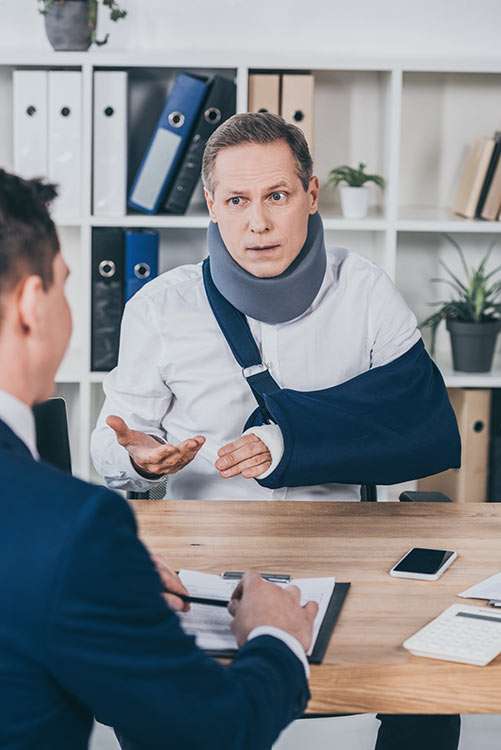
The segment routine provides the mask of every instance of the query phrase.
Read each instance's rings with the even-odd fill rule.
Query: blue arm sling
[[[284,455],[275,470],[258,484],[271,489],[332,483],[353,484],[393,484],[416,479],[460,466],[461,444],[455,416],[449,401],[443,378],[420,340],[405,353],[390,363],[367,371],[336,386],[314,391],[301,391],[280,388],[262,362],[260,353],[244,315],[223,297],[214,285],[210,272],[210,262],[207,258],[203,264],[203,280],[209,303],[221,330],[255,397],[258,405],[245,424],[244,429],[272,422],[280,427],[284,441]]]

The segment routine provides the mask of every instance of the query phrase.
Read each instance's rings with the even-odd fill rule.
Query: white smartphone
[[[426,580],[437,580],[452,563],[457,557],[457,552],[448,550],[444,550],[414,547],[405,554],[389,571],[391,576],[406,578]]]

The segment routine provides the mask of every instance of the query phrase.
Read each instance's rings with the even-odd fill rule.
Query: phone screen
[[[421,548],[414,548],[394,567],[394,571],[399,572],[430,574],[435,574],[449,558],[453,555],[453,551]]]

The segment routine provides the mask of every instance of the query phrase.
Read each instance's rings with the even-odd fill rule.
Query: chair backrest
[[[37,439],[37,449],[42,460],[70,474],[72,473],[71,456],[68,432],[66,405],[63,398],[57,397],[33,406]]]
[[[128,500],[145,499],[156,500],[165,499],[166,494],[167,490],[167,478],[162,483],[153,487],[149,491],[143,492],[139,492],[127,491],[126,496]]]
[[[138,499],[164,499],[166,492],[166,483],[153,488],[146,492],[136,492],[128,491],[126,494],[127,499],[133,500]],[[372,484],[360,485],[360,499],[364,502],[377,502],[377,486]]]
[[[360,498],[362,502],[377,502],[377,486],[374,484],[362,484],[360,487]]]

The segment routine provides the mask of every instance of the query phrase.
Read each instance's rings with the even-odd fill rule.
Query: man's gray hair
[[[222,149],[246,143],[266,144],[281,140],[286,141],[291,149],[297,165],[297,174],[306,192],[308,188],[310,179],[313,173],[313,162],[306,139],[300,128],[285,121],[281,116],[265,112],[235,114],[219,126],[208,139],[204,152],[202,167],[202,183],[207,190],[213,197],[215,188],[214,175],[214,168],[217,155]]]

